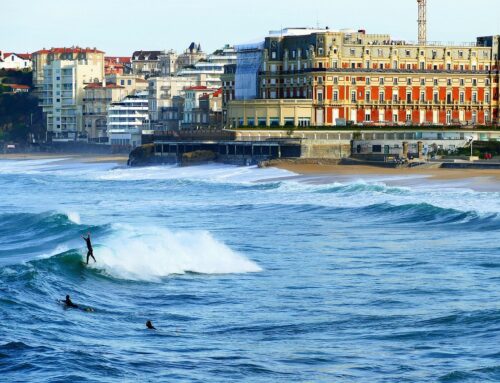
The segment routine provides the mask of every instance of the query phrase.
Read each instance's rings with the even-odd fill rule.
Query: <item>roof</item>
[[[32,54],[44,54],[53,53],[57,54],[60,53],[105,53],[102,51],[98,50],[95,48],[90,48],[72,47],[68,48],[62,47],[64,48],[54,48],[38,50]]]
[[[32,55],[28,53],[23,53],[25,54],[15,54],[19,57],[25,60],[30,60],[32,59]]]
[[[30,89],[30,86],[26,85],[18,84],[3,84],[14,89]]]
[[[98,82],[96,83],[91,83],[85,86],[84,89],[98,89],[103,88],[102,82]],[[107,83],[106,86],[107,89],[124,89],[124,87],[122,86],[120,86],[114,83]]]
[[[120,64],[131,63],[131,57],[110,56],[109,56],[105,56],[105,58],[104,58],[106,61],[115,63]]]
[[[193,86],[185,88],[186,91],[198,91],[207,90],[209,89],[205,86]]]
[[[146,60],[151,61],[155,61],[159,60],[159,57],[161,53],[161,51],[144,51],[140,50],[142,51],[137,51],[133,52],[132,56],[132,60],[138,60],[142,61]]]

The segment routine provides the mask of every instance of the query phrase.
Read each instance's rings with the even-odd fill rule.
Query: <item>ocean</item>
[[[500,382],[500,192],[472,190],[467,183],[431,182],[424,178],[377,176],[326,177],[302,176],[280,169],[230,166],[217,164],[183,168],[171,166],[129,168],[110,163],[86,163],[66,159],[0,160],[0,382]],[[87,250],[81,236],[90,231],[97,263],[83,264]],[[65,308],[61,301],[68,293],[79,308]],[[145,321],[150,320],[158,330],[146,330]]]

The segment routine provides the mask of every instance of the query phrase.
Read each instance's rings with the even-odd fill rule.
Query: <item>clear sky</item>
[[[417,0],[85,0],[0,0],[0,51],[30,52],[46,47],[79,45],[85,47],[96,47],[111,55],[130,55],[135,50],[160,50],[173,48],[179,51],[185,49],[191,41],[200,42],[204,50],[209,52],[226,44],[236,44],[255,41],[265,36],[269,30],[276,30],[282,27],[315,26],[328,26],[332,29],[350,28],[357,29],[366,29],[368,33],[389,33],[395,39],[417,40]],[[500,0],[428,0],[428,40],[448,42],[474,41],[477,36],[500,34]]]

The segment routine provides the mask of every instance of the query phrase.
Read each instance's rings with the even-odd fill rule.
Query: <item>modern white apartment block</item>
[[[109,143],[114,146],[134,148],[141,145],[141,137],[142,131],[148,127],[148,105],[147,92],[140,92],[136,94],[128,96],[116,103],[112,103],[108,109],[107,128]]]
[[[46,117],[47,133],[50,138],[55,141],[68,141],[86,138],[84,130],[83,117],[83,103],[85,88],[89,83],[101,82],[104,77],[104,53],[94,49],[68,48],[57,48],[49,51],[45,50],[34,53],[34,77],[40,104]]]

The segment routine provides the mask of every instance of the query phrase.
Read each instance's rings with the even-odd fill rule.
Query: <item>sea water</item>
[[[299,177],[285,170],[215,165],[181,168],[170,166],[137,168],[56,160],[0,161],[0,382],[479,382],[500,382],[500,192],[477,192],[459,184],[433,183],[423,178],[407,179],[397,187],[397,180],[359,176],[337,179],[325,177]],[[84,266],[86,248],[81,236],[90,231],[97,263]],[[93,312],[64,308],[60,301],[68,293],[76,304],[92,307]],[[150,319],[158,330],[146,330],[145,321]]]

